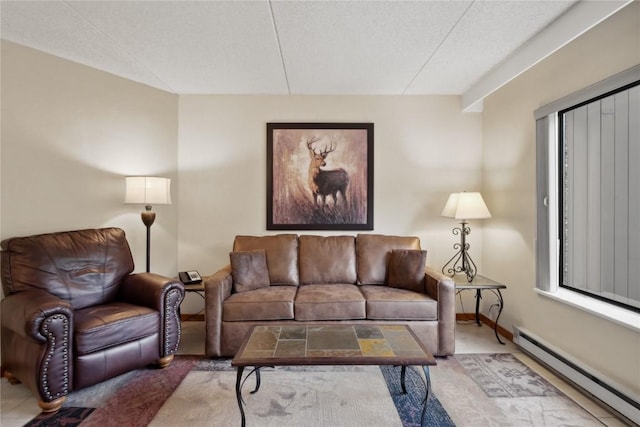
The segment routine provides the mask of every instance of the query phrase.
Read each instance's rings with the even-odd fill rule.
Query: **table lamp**
[[[460,220],[461,226],[452,229],[452,233],[456,235],[460,234],[460,242],[452,246],[459,251],[442,267],[442,272],[452,277],[458,273],[464,273],[467,277],[468,281],[472,283],[477,271],[477,267],[468,252],[470,246],[466,241],[466,236],[471,232],[470,228],[467,224],[467,220],[472,219],[482,219],[492,217],[480,193],[478,192],[462,192],[451,194],[442,212],[442,216],[453,218]]]
[[[142,221],[146,227],[146,271],[150,273],[150,226],[155,222],[156,213],[152,211],[152,205],[163,204],[171,204],[170,187],[171,179],[160,177],[137,177],[125,177],[126,185],[125,204],[140,204],[145,205],[145,211],[141,212]]]

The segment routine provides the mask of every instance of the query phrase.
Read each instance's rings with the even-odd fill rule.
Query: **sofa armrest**
[[[428,266],[425,271],[425,287],[427,294],[438,301],[438,323],[439,349],[438,354],[443,355],[453,355],[455,350],[455,327],[456,319],[455,296],[455,284],[452,278]]]
[[[223,303],[231,295],[233,282],[230,265],[226,265],[215,273],[204,280],[205,296],[205,326],[206,330],[205,345],[205,354],[208,356],[221,356],[222,323]]]
[[[5,297],[1,303],[2,341],[2,367],[21,381],[44,402],[50,402],[66,396],[71,390],[72,377],[73,321],[73,308],[69,302],[43,291],[22,291]]]
[[[164,357],[176,353],[180,342],[181,326],[179,309],[185,294],[183,285],[180,281],[151,273],[131,274],[125,278],[120,288],[119,296],[122,301],[154,309],[160,312],[161,326],[161,343],[160,356]]]

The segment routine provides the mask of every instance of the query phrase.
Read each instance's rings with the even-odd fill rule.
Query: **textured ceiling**
[[[4,1],[0,3],[2,38],[174,93],[185,94],[464,94],[517,50],[545,32],[559,17],[570,14],[578,2],[570,0],[526,1],[479,0],[471,1],[285,1],[267,0],[245,1]]]

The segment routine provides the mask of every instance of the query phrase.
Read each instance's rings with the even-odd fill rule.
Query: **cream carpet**
[[[244,386],[245,412],[248,426],[279,427],[306,426],[310,427],[341,426],[403,426],[379,369],[375,366],[361,368],[351,371],[313,371],[301,372],[281,370],[263,370],[261,377],[261,387],[256,394],[248,393],[254,388],[255,378],[251,377]],[[172,426],[181,425],[204,426],[208,425],[227,426],[240,426],[240,416],[235,393],[236,373],[228,371],[219,372],[191,371],[151,422],[150,426]]]

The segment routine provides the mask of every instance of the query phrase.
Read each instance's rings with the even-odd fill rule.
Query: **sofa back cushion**
[[[355,241],[354,236],[331,236],[327,237],[307,235],[303,235],[299,237],[300,269],[300,284],[328,284],[332,283],[351,284],[356,283],[356,264]]]
[[[266,252],[263,250],[253,250],[255,251],[235,252],[230,252],[230,262],[233,279],[233,293],[245,292],[257,289],[269,287],[270,283],[268,268],[266,261]]]
[[[388,274],[388,286],[401,289],[410,290],[415,292],[424,293],[425,291],[424,283],[425,279],[426,251],[419,250],[394,249],[391,253]]]
[[[118,228],[104,228],[53,233],[24,237],[11,238],[2,242],[2,282],[5,295],[26,290],[41,289],[69,302],[76,309],[114,301],[123,278],[133,272],[134,264],[124,231]]]
[[[420,249],[420,242],[418,237],[393,236],[373,234],[358,234],[356,238],[357,268],[357,283],[363,285],[380,285],[387,284],[389,263],[391,258],[391,251],[395,249]]]
[[[236,236],[233,246],[233,252],[260,250],[265,251],[268,270],[271,285],[297,285],[299,280],[298,265],[298,237],[294,234],[280,234],[271,236]]]

